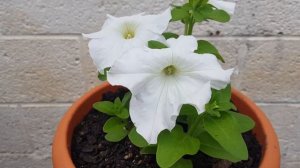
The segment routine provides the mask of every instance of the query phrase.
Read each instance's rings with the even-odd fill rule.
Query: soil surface
[[[108,116],[93,109],[92,109],[82,122],[77,127],[74,132],[71,149],[72,159],[76,167],[77,168],[156,168],[160,167],[156,164],[155,155],[141,155],[139,152],[139,148],[133,145],[128,138],[126,138],[120,142],[116,143],[109,142],[104,139],[105,134],[102,130],[103,125],[108,118]],[[201,152],[189,158],[193,159],[193,164],[195,168],[258,168],[261,155],[261,148],[254,135],[250,132],[242,134],[245,140],[249,151],[249,158],[247,161],[243,161],[236,163],[232,163],[228,161],[219,159],[212,158]],[[121,89],[115,93],[110,92],[103,94],[103,100],[113,101],[117,97],[122,98],[126,92],[126,89]]]

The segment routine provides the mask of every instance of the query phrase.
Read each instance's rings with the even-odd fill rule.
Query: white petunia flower
[[[104,68],[111,67],[114,61],[130,49],[137,47],[141,47],[146,46],[149,40],[158,40],[161,38],[161,34],[165,31],[171,18],[171,14],[170,9],[168,9],[161,14],[157,15],[142,15],[142,14],[117,18],[109,15],[103,26],[101,31],[89,34],[83,34],[83,36],[91,39],[89,43],[89,51],[94,63],[97,67],[99,72],[103,72]]]
[[[234,15],[235,5],[237,5],[233,2],[228,2],[221,0],[209,0],[208,3],[214,6],[219,9],[223,10],[232,15],[233,13]]]
[[[214,55],[208,54],[197,54],[193,52],[197,47],[197,40],[192,36],[181,36],[177,39],[171,39],[167,40],[167,45],[171,48],[161,49],[146,49],[148,48],[133,49],[116,61],[108,73],[108,80],[111,85],[121,85],[127,87],[133,94],[130,104],[130,117],[137,128],[137,132],[143,136],[151,145],[157,143],[157,137],[160,132],[165,129],[171,130],[175,125],[177,117],[183,104],[191,104],[195,106],[200,114],[205,111],[205,106],[209,101],[211,97],[211,88],[220,89],[224,88],[230,81],[230,77],[233,70],[223,70]]]

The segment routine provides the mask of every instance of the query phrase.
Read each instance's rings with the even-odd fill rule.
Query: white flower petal
[[[205,83],[200,82],[194,79],[188,77],[170,78],[155,77],[147,82],[143,87],[143,91],[133,97],[130,103],[130,113],[131,119],[137,128],[137,132],[143,136],[149,144],[156,144],[157,140],[157,137],[161,131],[166,129],[171,130],[173,129],[176,123],[176,119],[180,111],[182,104],[192,104],[198,109],[198,113],[204,112],[205,108],[205,104],[209,102],[211,95],[211,91],[209,82]]]
[[[110,84],[115,85],[121,85],[127,87],[134,94],[139,93],[142,86],[152,78],[159,75],[161,70],[168,65],[172,58],[171,49],[158,50],[154,50],[143,48],[137,48],[131,50],[117,60],[116,60],[114,64],[111,68],[107,75],[107,79]]]
[[[84,37],[91,38],[89,51],[92,58],[98,69],[101,73],[107,67],[111,67],[115,61],[117,59],[125,54],[129,50],[135,48],[140,48],[146,46],[148,41],[153,40],[161,40],[161,33],[166,29],[170,19],[171,19],[170,8],[161,14],[157,15],[148,15],[144,16],[140,14],[132,16],[127,16],[118,18],[113,16],[108,15],[108,18],[105,22],[103,26],[101,31],[95,33],[87,34],[83,34]]]
[[[152,15],[144,16],[141,21],[142,22],[149,28],[149,30],[153,31],[154,33],[161,34],[167,29],[169,22],[170,21],[172,16],[171,15],[171,9],[169,8],[162,13],[158,15]]]
[[[182,35],[178,37],[178,39],[171,38],[167,40],[167,44],[172,50],[175,54],[183,55],[182,54],[182,53],[186,53],[193,52],[197,49],[198,44],[197,43],[197,39],[195,37],[191,36],[186,36]]]
[[[233,2],[228,2],[221,0],[209,0],[208,3],[214,6],[219,9],[223,10],[232,15],[233,13],[234,15],[235,5],[237,5]]]
[[[217,89],[221,89],[225,88],[230,81],[231,74],[233,73],[233,69],[225,70],[224,70],[218,62],[217,58],[214,55],[210,54],[203,54],[189,53],[191,54],[180,55],[175,59],[174,60],[176,65],[181,69],[183,74],[192,76],[195,78],[200,78],[203,80],[210,81],[211,87]]]

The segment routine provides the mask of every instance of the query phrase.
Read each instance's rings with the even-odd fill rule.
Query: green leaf
[[[102,102],[97,102],[93,104],[93,108],[100,112],[102,112],[109,115],[114,115],[115,111],[115,107],[113,102],[107,101],[100,101]]]
[[[158,41],[152,40],[150,41],[148,41],[148,47],[152,49],[157,49],[168,48],[166,45]]]
[[[236,119],[239,126],[240,132],[243,133],[248,131],[254,128],[255,124],[255,122],[249,117],[240,113],[234,112],[227,112],[231,115]]]
[[[99,72],[98,73],[98,79],[102,81],[106,81],[107,79],[107,71],[109,71],[110,67],[104,69],[104,73],[103,74]]]
[[[122,105],[126,107],[129,107],[129,102],[131,98],[132,95],[131,92],[127,92],[124,96],[122,100]]]
[[[180,111],[180,115],[192,115],[197,114],[197,110],[193,105],[187,104],[183,104]]]
[[[217,10],[214,10],[206,15],[207,17],[208,18],[212,20],[214,20],[220,22],[225,23],[229,21],[230,21],[230,15],[226,12],[224,10],[220,10],[216,9]]]
[[[123,106],[121,99],[118,97],[114,100],[114,105],[117,110],[120,111]]]
[[[172,168],[193,168],[193,164],[191,160],[181,158],[181,159],[176,162],[173,166],[170,167]]]
[[[129,111],[126,107],[122,107],[122,109],[117,113],[115,113],[116,116],[122,119],[126,119],[129,118]]]
[[[128,131],[126,129],[127,122],[126,121],[116,117],[110,117],[106,122],[103,127],[103,131],[108,134],[105,135],[105,139],[112,142],[116,142],[120,141],[126,137],[128,133]]]
[[[197,117],[198,115],[197,109],[192,105],[188,104],[184,104],[181,108],[179,117],[176,119],[180,118],[178,119],[182,119],[184,118],[180,116],[184,116],[187,124],[190,125],[192,124]]]
[[[199,12],[198,11],[194,11],[193,15],[195,20],[195,22],[201,22],[205,20],[204,16]]]
[[[140,152],[142,154],[156,154],[157,148],[157,146],[155,145],[150,145],[148,146],[147,146],[141,149]]]
[[[206,113],[210,114],[211,115],[216,117],[220,117],[221,115],[219,111],[216,110],[220,107],[216,104],[218,103],[214,100],[213,100],[211,101],[205,105],[205,109]]]
[[[214,158],[216,158],[228,160],[232,162],[237,162],[241,159],[235,157],[230,153],[225,150],[215,139],[206,132],[202,132],[199,136],[197,136],[201,143],[200,147],[200,151],[201,151],[206,154]]]
[[[192,3],[192,5],[194,9],[198,7],[200,0],[193,0]]]
[[[189,17],[190,16],[189,12],[190,11],[184,8],[180,8],[176,7],[177,8],[173,8],[171,12],[172,18],[171,22],[172,21],[176,21],[185,19]]]
[[[160,133],[158,137],[158,145],[156,157],[157,162],[160,167],[169,167],[173,165],[175,163],[183,156],[187,154],[193,155],[197,153],[199,149],[200,144],[199,140],[193,137],[192,137],[184,132],[181,126],[178,125],[170,132],[166,130]]]
[[[175,38],[176,39],[180,36],[174,33],[168,32],[166,32],[161,35],[163,35],[165,39]]]
[[[248,154],[247,147],[242,136],[240,132],[239,126],[236,121],[230,114],[226,113],[222,113],[220,118],[216,118],[218,117],[212,117],[209,115],[204,115],[204,128],[221,146],[227,151],[240,160],[247,160],[248,156]]]
[[[138,133],[137,134],[136,127],[135,127],[133,128],[132,128],[128,136],[131,142],[136,146],[141,148],[144,147],[148,146],[148,144],[146,140]]]
[[[223,89],[219,90],[219,92],[217,94],[217,99],[216,99],[219,103],[222,102],[230,102],[231,98],[231,85],[229,84]]]
[[[205,19],[209,19],[224,23],[230,21],[230,15],[226,12],[224,10],[214,9],[214,7],[212,5],[208,4],[203,7],[198,9],[197,11],[201,13],[204,17]]]
[[[204,40],[198,40],[198,47],[196,51],[195,52],[199,54],[209,53],[215,55],[217,58],[218,59],[224,63],[225,63],[224,59],[223,58],[220,54],[218,50],[209,42]]]

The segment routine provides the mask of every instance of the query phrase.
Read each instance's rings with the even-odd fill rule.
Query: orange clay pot
[[[110,91],[115,91],[119,87],[111,87],[107,82],[91,90],[74,103],[68,111],[60,122],[56,132],[52,148],[52,152],[53,168],[75,168],[71,158],[71,144],[72,136],[74,129],[83,119],[88,113],[92,107],[93,103],[99,101],[103,93]],[[251,117],[257,123],[253,131],[255,133],[256,137],[262,146],[262,156],[260,166],[260,168],[280,168],[280,152],[278,140],[274,130],[271,124],[265,115],[252,101],[237,90],[232,88],[232,100],[237,107],[238,111]]]

